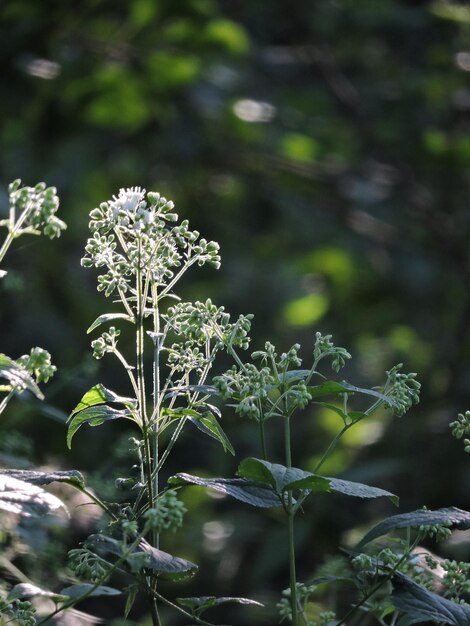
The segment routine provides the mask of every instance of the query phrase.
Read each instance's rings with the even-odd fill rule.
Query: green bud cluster
[[[45,182],[38,183],[35,187],[21,186],[21,180],[17,179],[9,185],[9,200],[11,209],[16,213],[21,213],[26,212],[22,222],[23,225],[22,232],[41,233],[52,239],[59,236],[66,227],[65,223],[55,215],[59,207],[59,199],[57,195],[57,191],[55,187],[46,187]],[[0,225],[9,225],[9,220],[1,220]]]
[[[82,260],[82,267],[105,268],[105,272],[98,277],[98,290],[103,291],[107,297],[116,291],[125,292],[130,289],[135,275],[142,270],[150,271],[153,283],[157,285],[167,285],[175,276],[175,271],[183,265],[196,263],[201,266],[207,263],[217,268],[220,266],[219,247],[217,243],[200,238],[198,231],[190,231],[187,219],[173,228],[169,224],[178,220],[173,203],[154,192],[147,192],[139,187],[125,189],[121,189],[118,195],[91,211],[89,227],[93,234],[89,239],[85,249],[86,253]]]
[[[122,332],[114,327],[110,327],[107,332],[103,332],[101,336],[97,340],[92,341],[91,345],[93,349],[93,354],[94,358],[99,359],[103,358],[105,353],[114,352],[116,348],[117,344],[117,339]]]
[[[202,345],[214,338],[220,348],[231,346],[247,349],[250,341],[248,334],[251,329],[251,320],[254,315],[240,315],[235,323],[230,323],[230,314],[225,311],[224,307],[218,307],[208,298],[205,302],[181,302],[169,308],[166,315],[162,316],[177,335],[181,336],[193,344]]]
[[[144,515],[149,527],[158,531],[169,530],[175,531],[182,526],[185,514],[187,510],[183,502],[177,498],[177,494],[175,490],[168,490],[159,497],[155,507],[148,509]]]
[[[102,580],[110,568],[110,565],[96,554],[85,548],[78,548],[69,551],[68,555],[69,561],[69,566],[77,577],[84,580],[90,581],[94,583]]]
[[[328,357],[332,359],[331,364],[332,369],[336,372],[339,372],[345,365],[346,360],[351,359],[351,354],[344,348],[335,346],[331,340],[333,335],[323,335],[318,331],[315,336],[314,353],[313,352],[314,358],[317,363],[323,358]]]
[[[291,589],[290,587],[283,590],[281,599],[276,606],[278,608],[281,619],[281,621],[287,620],[292,621],[291,593]],[[315,585],[310,585],[308,586],[300,582],[296,582],[296,594],[299,605],[303,607],[307,602],[311,594],[315,591],[316,587]],[[312,624],[309,620],[308,626],[312,626]],[[327,623],[325,621],[322,626]]]
[[[388,379],[383,393],[388,396],[393,402],[395,414],[402,417],[413,405],[419,403],[419,393],[421,385],[416,379],[417,373],[402,374],[400,371],[404,364],[399,363],[387,372]]]
[[[2,624],[7,623],[14,622],[19,626],[34,626],[36,623],[35,615],[36,611],[31,602],[17,599],[13,600],[9,602],[0,598],[0,616],[3,614],[9,617],[7,622],[1,621]]]
[[[466,411],[465,414],[459,414],[456,421],[450,423],[451,432],[453,436],[459,439],[464,438],[464,451],[470,454],[470,411]]]
[[[192,341],[179,344],[175,343],[168,350],[168,365],[176,371],[189,374],[190,372],[195,371],[200,375],[208,361],[204,354],[200,351],[199,347],[193,345]]]
[[[241,371],[235,365],[221,376],[214,377],[213,383],[224,400],[232,399],[236,400],[235,409],[238,414],[259,420],[260,416],[259,402],[265,399],[268,395],[269,390],[275,382],[270,370],[268,367],[258,369],[253,363],[247,363]]]
[[[446,559],[440,564],[445,571],[443,582],[446,588],[446,594],[453,602],[463,602],[462,596],[470,594],[470,563],[466,562],[458,562],[454,560],[450,560]]]
[[[57,369],[51,362],[51,356],[49,352],[39,347],[33,347],[31,350],[29,355],[24,355],[17,359],[17,363],[25,369],[30,375],[34,376],[37,383],[46,382],[54,375]]]

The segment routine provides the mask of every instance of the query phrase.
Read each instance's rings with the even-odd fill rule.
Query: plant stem
[[[265,440],[264,418],[262,410],[261,412],[260,410],[259,429],[260,440],[261,446],[262,458],[267,461],[266,439]]]
[[[288,523],[288,543],[289,565],[290,584],[291,596],[292,626],[298,626],[297,601],[295,551],[294,522],[295,510],[294,512],[292,492],[290,490],[287,495],[288,501],[287,505]],[[286,466],[291,468],[292,464],[290,425],[290,418],[285,415],[285,450]]]
[[[346,424],[338,434],[334,438],[323,455],[321,459],[313,471],[313,473],[317,473],[323,464],[330,455],[333,452],[342,436],[344,435],[346,431],[350,428],[351,424]]]

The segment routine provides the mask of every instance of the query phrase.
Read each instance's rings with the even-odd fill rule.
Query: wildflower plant
[[[179,281],[192,266],[220,266],[219,244],[205,239],[184,220],[180,222],[172,201],[138,187],[123,190],[90,212],[90,232],[81,266],[97,271],[98,291],[110,300],[112,310],[99,316],[89,327],[94,358],[114,357],[123,369],[127,383],[126,391],[111,390],[99,383],[86,392],[69,417],[67,439],[70,448],[79,429],[121,419],[131,422],[136,432],[131,442],[137,459],[137,475],[117,478],[115,487],[126,490],[126,502],[104,502],[86,487],[83,476],[76,470],[49,473],[24,470],[1,470],[0,480],[8,480],[11,493],[21,493],[20,515],[33,499],[46,513],[62,506],[61,502],[42,488],[52,482],[65,482],[86,494],[102,509],[106,525],[69,553],[69,567],[75,582],[56,594],[31,585],[17,585],[8,593],[0,610],[19,623],[42,625],[90,596],[126,595],[125,618],[129,616],[138,594],[147,598],[153,626],[163,626],[162,605],[197,624],[209,624],[204,614],[213,607],[230,602],[259,605],[255,600],[229,597],[170,597],[162,591],[162,579],[177,583],[197,573],[196,564],[164,551],[166,534],[180,531],[187,511],[177,494],[185,486],[202,485],[259,508],[280,508],[285,516],[288,553],[289,585],[279,603],[280,619],[296,626],[340,626],[350,617],[339,618],[329,610],[315,611],[311,598],[317,583],[299,582],[296,575],[295,518],[317,494],[331,492],[359,498],[386,497],[397,504],[397,496],[380,488],[323,475],[322,467],[347,431],[383,406],[401,417],[419,400],[420,385],[415,374],[403,374],[400,364],[388,370],[383,386],[366,390],[344,381],[325,377],[328,362],[335,378],[351,357],[346,349],[335,345],[330,335],[315,334],[307,367],[303,363],[299,343],[282,352],[270,342],[247,357],[252,315],[241,315],[236,319],[210,300],[184,303],[178,295]],[[164,484],[160,475],[184,429],[189,425],[218,442],[226,453],[236,453],[221,425],[221,401],[257,426],[260,456],[242,459],[235,477],[205,478],[177,472]],[[363,555],[362,546],[396,528],[423,526],[420,536],[434,526],[466,527],[465,511],[411,513],[405,520],[396,515],[369,532],[353,556],[353,565],[359,572],[361,596],[355,609],[367,607],[374,616],[379,610],[371,604],[375,593],[387,582],[410,587],[401,570],[404,557],[384,551],[377,556]],[[291,428],[302,412],[320,407],[330,409],[339,419],[338,431],[311,472],[296,467]],[[11,241],[23,229],[42,230],[50,236],[57,236],[64,225],[55,217],[55,195],[41,186],[23,192],[17,183],[12,188],[13,207],[8,224]],[[0,362],[9,385],[7,395],[28,386],[34,390],[54,373],[48,354],[38,348],[16,361]],[[274,419],[283,423],[284,457],[272,458],[269,448],[269,428]],[[57,609],[37,620],[28,602],[32,597],[45,595],[56,602]],[[465,567],[451,565],[454,596],[466,589],[463,578]],[[213,375],[216,358],[223,351],[234,364],[224,372]],[[135,340],[133,350],[121,346],[121,336],[132,334]],[[30,205],[29,214],[16,220],[16,211]],[[364,401],[359,409],[355,400],[362,395]],[[404,552],[411,554],[410,540]]]

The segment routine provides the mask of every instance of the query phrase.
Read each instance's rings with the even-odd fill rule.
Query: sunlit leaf
[[[102,596],[112,596],[121,595],[123,591],[107,586],[103,586],[101,585],[97,587],[90,583],[81,583],[79,584],[71,585],[61,590],[61,595],[70,598],[77,599],[86,594],[87,597]]]
[[[91,333],[95,329],[104,323],[106,323],[118,319],[123,319],[130,322],[135,323],[135,320],[127,314],[123,313],[107,313],[109,314],[104,314],[98,317],[93,323],[87,330],[87,334]]]
[[[0,377],[7,379],[11,386],[28,389],[31,392],[39,399],[45,398],[37,385],[26,369],[4,354],[0,354]]]
[[[82,425],[87,424],[91,426],[98,426],[107,421],[119,419],[131,419],[133,422],[132,414],[127,410],[117,410],[105,405],[96,405],[82,410],[74,415],[68,426],[67,439],[67,445],[70,449],[73,436],[79,429]]]
[[[72,412],[69,418],[70,419],[76,414],[85,409],[99,404],[112,403],[122,404],[128,407],[132,407],[136,405],[135,399],[121,396],[108,389],[101,384],[97,384],[88,391],[82,398],[79,403]]]
[[[190,422],[196,426],[200,430],[221,444],[225,452],[229,452],[233,455],[235,455],[235,451],[227,436],[218,422],[216,417],[211,413],[206,413],[203,415],[198,415],[197,417],[191,416],[189,418]]]
[[[20,599],[20,600],[33,598],[36,597],[43,597],[48,598],[56,602],[64,601],[68,599],[66,595],[56,593],[45,590],[35,585],[28,583],[21,583],[14,586],[8,594],[8,600]]]
[[[39,486],[47,485],[54,482],[62,482],[80,489],[85,488],[84,479],[82,474],[76,470],[63,471],[45,472],[30,470],[7,469],[5,470],[0,470],[0,476],[5,476],[9,477]]]
[[[47,492],[40,487],[7,475],[2,474],[0,477],[0,509],[7,512],[19,515],[23,517],[41,517],[47,514],[56,512],[57,510],[62,509],[67,512],[65,505],[55,496]]]

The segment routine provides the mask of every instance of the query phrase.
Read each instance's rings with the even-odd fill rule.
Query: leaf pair
[[[250,457],[242,461],[237,472],[239,478],[231,479],[218,478],[214,479],[205,479],[183,473],[170,477],[169,484],[173,486],[196,485],[204,486],[226,494],[251,505],[265,508],[280,506],[285,500],[285,492],[299,490],[310,492],[332,492],[360,498],[374,498],[384,496],[388,497],[394,504],[398,504],[398,498],[390,492],[363,484],[335,478],[329,478],[321,476],[295,468],[285,466]]]

